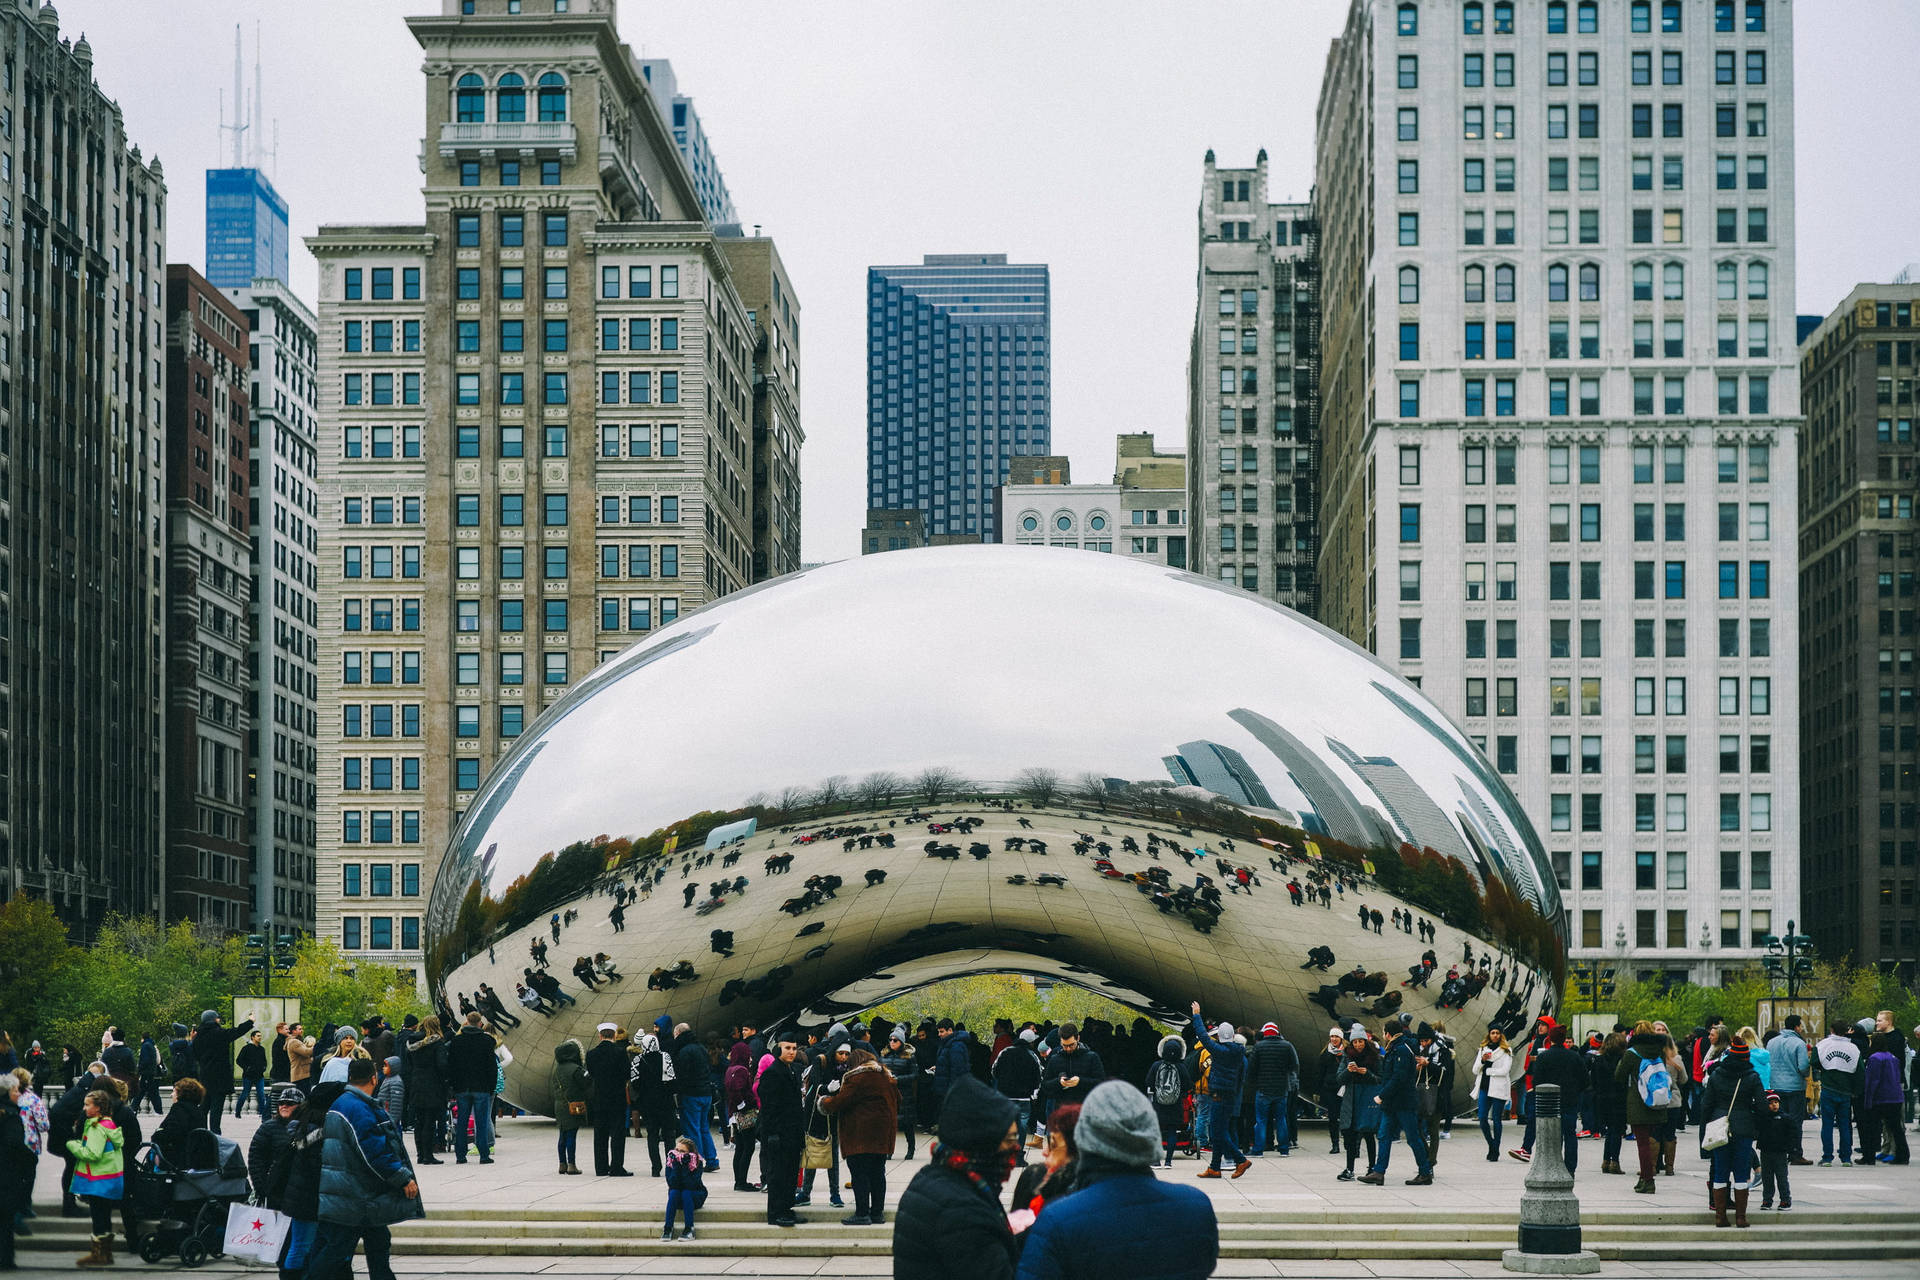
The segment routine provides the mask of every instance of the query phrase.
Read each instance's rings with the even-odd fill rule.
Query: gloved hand
[[[841,1087],[841,1082],[837,1080],[828,1083],[827,1088],[827,1093],[832,1094],[837,1093]]]

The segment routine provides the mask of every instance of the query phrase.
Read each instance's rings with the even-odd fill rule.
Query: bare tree
[[[804,788],[790,784],[782,789],[775,804],[783,816],[790,818],[797,815],[808,801],[808,794]]]
[[[859,782],[854,790],[854,795],[863,808],[880,808],[890,805],[904,783],[904,779],[896,773],[888,771],[878,771],[868,775]]]
[[[1022,770],[1014,779],[1014,787],[1017,794],[1037,807],[1044,807],[1060,794],[1060,779],[1058,773],[1052,769],[1033,767]]]
[[[1096,773],[1087,772],[1077,776],[1072,786],[1072,795],[1075,800],[1090,807],[1098,808],[1102,812],[1107,812],[1110,802],[1110,794],[1104,777]]]
[[[961,790],[966,784],[957,772],[944,766],[931,766],[919,772],[912,784],[914,790],[930,807],[939,804],[941,800]]]
[[[812,794],[811,799],[812,803],[823,811],[828,810],[846,798],[847,792],[846,778],[842,775],[834,775],[821,781]]]

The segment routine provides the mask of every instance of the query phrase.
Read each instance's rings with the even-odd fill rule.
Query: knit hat
[[[1159,1126],[1147,1098],[1129,1083],[1110,1079],[1091,1090],[1082,1104],[1079,1120],[1074,1130],[1075,1142],[1082,1153],[1132,1167],[1144,1168],[1154,1163],[1161,1150]]]
[[[1329,1028],[1328,1039],[1339,1038],[1345,1039],[1343,1032],[1337,1025]]]
[[[1360,1024],[1356,1022],[1351,1027],[1348,1034],[1348,1039],[1357,1040],[1361,1040],[1367,1037],[1366,1029]]]
[[[1430,1040],[1434,1038],[1434,1033],[1432,1027],[1427,1022],[1421,1022],[1418,1026],[1416,1033],[1416,1037],[1421,1040]]]
[[[1276,1023],[1272,1022],[1268,1022],[1262,1026],[1261,1031],[1263,1035],[1271,1037],[1279,1035],[1279,1029]]]
[[[1782,1096],[1779,1092],[1770,1090],[1765,1095],[1765,1100],[1770,1103],[1778,1103],[1783,1101]]]
[[[1750,1057],[1750,1047],[1743,1041],[1736,1040],[1727,1047],[1727,1057],[1736,1058],[1742,1061],[1747,1061]]]
[[[828,1032],[828,1037],[831,1038],[837,1036],[844,1037],[848,1035],[848,1029],[845,1023],[839,1022],[835,1022],[830,1025]]]
[[[906,1043],[907,1035],[905,1030],[902,1026],[896,1025],[889,1034],[889,1043],[898,1042],[904,1045]]]
[[[969,1153],[989,1153],[997,1150],[1017,1116],[1013,1102],[971,1075],[964,1075],[950,1087],[940,1110],[937,1131],[942,1144]]]
[[[1038,1038],[1038,1033],[1033,1027],[1027,1027],[1022,1029],[1018,1036],[1019,1040],[1029,1045],[1035,1042]]]
[[[1224,1041],[1232,1039],[1236,1033],[1232,1023],[1222,1021],[1214,1030],[1214,1038]]]

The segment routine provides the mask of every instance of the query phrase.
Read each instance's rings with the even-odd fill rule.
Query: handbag
[[[226,1255],[262,1264],[270,1268],[278,1265],[292,1219],[278,1211],[237,1201],[229,1206],[223,1249]]]
[[[588,1103],[583,1100],[573,1100],[568,1102],[568,1116],[573,1117],[585,1117],[588,1112]]]
[[[809,1135],[805,1140],[802,1164],[803,1169],[821,1170],[830,1168],[832,1163],[832,1142],[830,1137],[817,1137]]]
[[[745,1109],[735,1114],[733,1123],[736,1133],[744,1133],[753,1132],[757,1126],[758,1116],[758,1109]]]
[[[1730,1140],[1730,1122],[1732,1110],[1738,1103],[1739,1090],[1745,1084],[1743,1080],[1737,1083],[1727,1114],[1707,1121],[1700,1146],[1703,1151],[1714,1151],[1728,1144]]]

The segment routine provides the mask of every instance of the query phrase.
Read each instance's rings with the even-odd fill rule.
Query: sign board
[[[1616,1012],[1569,1012],[1574,1039],[1574,1047],[1578,1048],[1584,1044],[1589,1034],[1597,1032],[1603,1039],[1612,1032],[1614,1025],[1619,1019]]]
[[[1802,996],[1794,999],[1780,998],[1758,1000],[1755,1029],[1763,1037],[1771,1030],[1781,1028],[1787,1015],[1798,1014],[1802,1020],[1801,1035],[1811,1046],[1825,1035],[1827,1023],[1827,1001],[1823,998]]]

